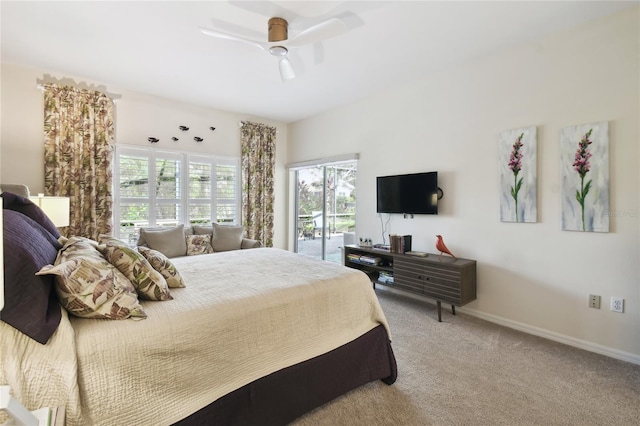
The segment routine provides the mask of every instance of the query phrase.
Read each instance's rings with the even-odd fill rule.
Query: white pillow
[[[144,239],[148,247],[162,253],[169,258],[187,255],[187,249],[184,230],[184,225],[178,225],[178,226],[164,230],[153,230],[141,228],[141,235]]]
[[[244,227],[240,226],[220,225],[214,222],[213,227],[212,247],[215,252],[234,250],[242,249],[241,248],[244,231]]]

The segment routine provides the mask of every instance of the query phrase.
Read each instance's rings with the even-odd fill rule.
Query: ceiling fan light
[[[285,56],[288,52],[288,50],[283,46],[273,46],[269,48],[269,53],[274,56]]]
[[[279,66],[280,74],[282,81],[285,81],[290,80],[295,78],[295,72],[291,63],[287,58],[284,58],[279,61]]]

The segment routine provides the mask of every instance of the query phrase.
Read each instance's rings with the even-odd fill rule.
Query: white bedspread
[[[270,373],[325,353],[353,340],[380,324],[388,328],[385,318],[368,278],[362,272],[277,249],[260,248],[173,259],[188,286],[183,289],[172,289],[173,301],[143,301],[148,318],[142,321],[117,321],[82,319],[64,316],[60,327],[46,347],[34,342],[0,322],[2,373],[0,380],[11,385],[17,397],[32,409],[45,405],[66,404],[68,425],[164,425],[176,422],[228,393]]]

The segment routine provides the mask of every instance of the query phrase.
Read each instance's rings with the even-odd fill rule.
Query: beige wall
[[[36,86],[46,76],[79,84],[96,85],[111,94],[121,95],[117,101],[115,123],[117,144],[150,146],[147,137],[154,136],[161,140],[153,146],[159,148],[240,157],[240,131],[238,123],[243,120],[257,121],[277,127],[276,166],[276,188],[274,246],[282,248],[286,246],[286,185],[287,175],[284,168],[287,150],[287,125],[245,115],[204,108],[119,89],[79,77],[64,75],[2,63],[1,76],[1,117],[2,127],[0,135],[0,181],[7,183],[26,183],[34,193],[44,190],[43,105],[43,94]],[[188,125],[191,130],[182,136],[177,129],[178,125]],[[201,136],[206,140],[199,144],[193,141],[193,136]],[[177,143],[170,140],[172,135],[182,139]],[[215,133],[209,130],[210,126],[216,127]]]
[[[478,299],[461,310],[487,319],[640,364],[640,255],[639,92],[639,9],[636,8],[542,40],[429,76],[388,92],[289,126],[289,163],[359,151],[358,177],[357,234],[381,242],[381,224],[375,208],[375,176],[437,170],[444,194],[438,216],[417,216],[412,220],[393,215],[387,232],[413,234],[413,249],[434,252],[435,234],[442,234],[449,248],[458,256],[478,260]],[[602,120],[610,122],[610,209],[619,214],[610,218],[610,233],[561,232],[560,213],[560,131],[563,127]],[[532,225],[499,222],[498,135],[502,130],[536,125],[538,136],[538,222]],[[625,298],[625,314],[613,313],[608,307],[611,295]],[[589,293],[602,295],[602,308],[598,310],[586,307]]]

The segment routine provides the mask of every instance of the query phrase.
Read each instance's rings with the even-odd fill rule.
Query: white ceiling
[[[447,1],[389,1],[381,2],[347,1],[338,2],[322,1],[155,1],[63,2],[1,1],[1,62],[40,68],[52,73],[87,79],[107,86],[160,96],[202,106],[287,122],[297,121],[448,67],[566,29],[638,4],[638,1],[535,1],[529,2]],[[289,20],[289,38],[303,29],[334,16],[342,17],[349,28],[346,33],[317,44],[292,49],[289,56],[298,78],[283,83],[279,76],[277,59],[249,45],[205,36],[199,30],[199,26],[267,41],[267,21],[269,16],[279,16]]]

